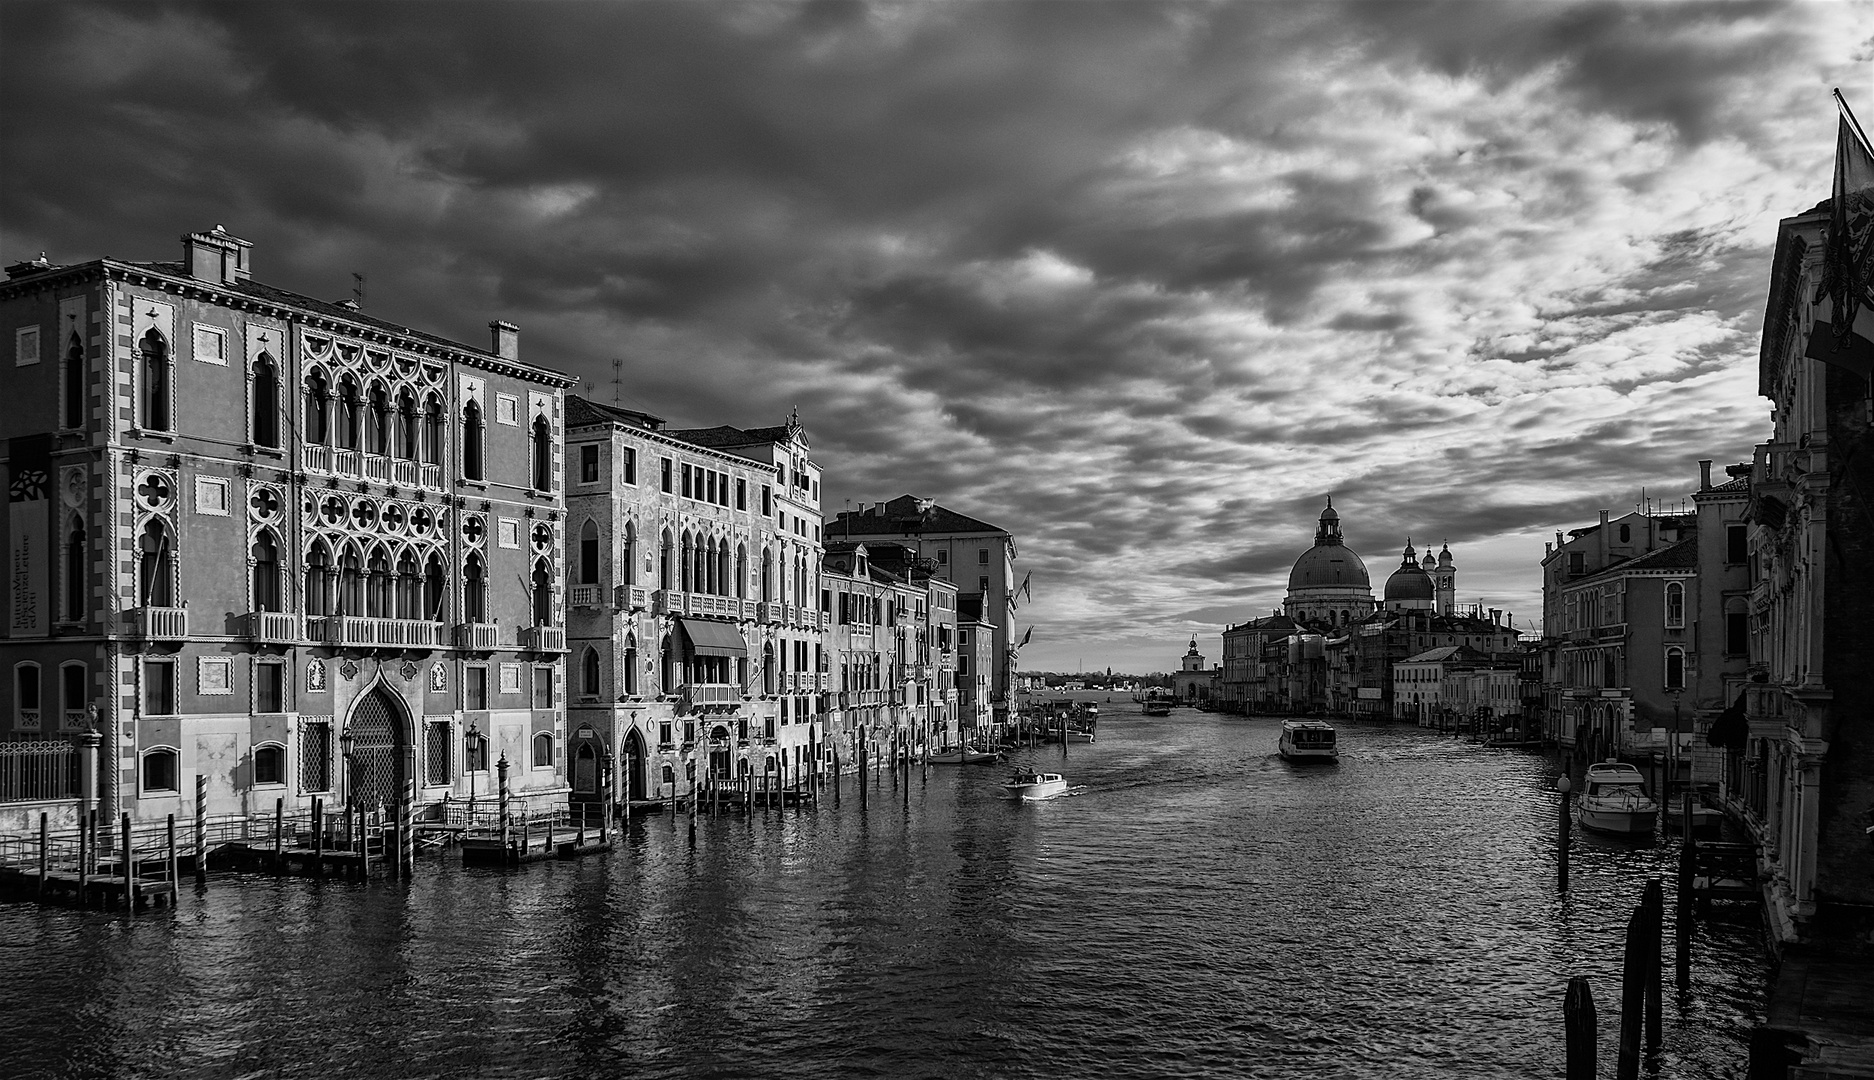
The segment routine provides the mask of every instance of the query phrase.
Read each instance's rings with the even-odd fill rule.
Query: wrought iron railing
[[[0,743],[0,803],[51,801],[76,797],[79,792],[79,758],[77,748],[68,741],[36,741]]]

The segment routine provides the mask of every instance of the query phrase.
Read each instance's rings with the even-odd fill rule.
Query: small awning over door
[[[680,617],[678,621],[689,640],[694,654],[704,656],[742,657],[747,655],[746,645],[740,633],[730,624]]]

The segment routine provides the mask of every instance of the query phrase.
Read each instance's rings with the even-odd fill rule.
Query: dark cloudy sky
[[[1193,631],[1214,663],[1220,626],[1275,607],[1328,492],[1379,586],[1406,538],[1451,542],[1463,598],[1535,618],[1542,540],[1649,494],[1679,500],[1695,482],[1697,458],[1739,461],[1770,431],[1754,368],[1775,221],[1828,196],[1837,84],[1873,114],[1874,5],[1489,3],[341,4],[95,5],[0,2],[0,259],[177,258],[181,232],[221,224],[254,242],[257,277],[331,299],[365,273],[371,312],[480,345],[492,317],[519,323],[525,358],[589,378],[609,401],[613,359],[623,360],[623,401],[684,425],[773,423],[797,406],[827,474],[828,509],[914,492],[1013,529],[1035,584],[1026,668],[1170,668]]]

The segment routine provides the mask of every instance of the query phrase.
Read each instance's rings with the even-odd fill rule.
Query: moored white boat
[[[1000,755],[993,751],[958,748],[931,754],[927,759],[933,764],[987,764],[999,760]]]
[[[1016,772],[1004,786],[1005,793],[1008,797],[1025,801],[1039,801],[1052,799],[1068,794],[1068,785],[1062,774],[1042,773],[1029,769]]]
[[[1330,762],[1338,760],[1337,734],[1334,728],[1323,720],[1289,720],[1283,722],[1278,748],[1282,757],[1291,761]]]
[[[1583,791],[1576,805],[1576,819],[1586,829],[1609,834],[1634,836],[1651,834],[1654,830],[1660,807],[1645,790],[1644,778],[1638,768],[1630,764],[1610,761],[1591,764],[1586,773]]]

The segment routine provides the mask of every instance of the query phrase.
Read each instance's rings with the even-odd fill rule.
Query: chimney
[[[1702,459],[1698,462],[1700,470],[1700,490],[1708,490],[1711,486],[1711,473],[1712,459]]]
[[[250,276],[249,257],[250,242],[228,234],[223,225],[217,224],[212,231],[186,234],[181,238],[184,244],[184,270],[190,276],[201,281],[223,285],[245,280]]]
[[[1596,570],[1606,567],[1609,561],[1609,511],[1603,508],[1599,513],[1599,527],[1597,531],[1598,543],[1597,548],[1599,561]]]
[[[518,361],[518,327],[509,322],[497,320],[489,324],[492,334],[491,351],[502,359]]]

